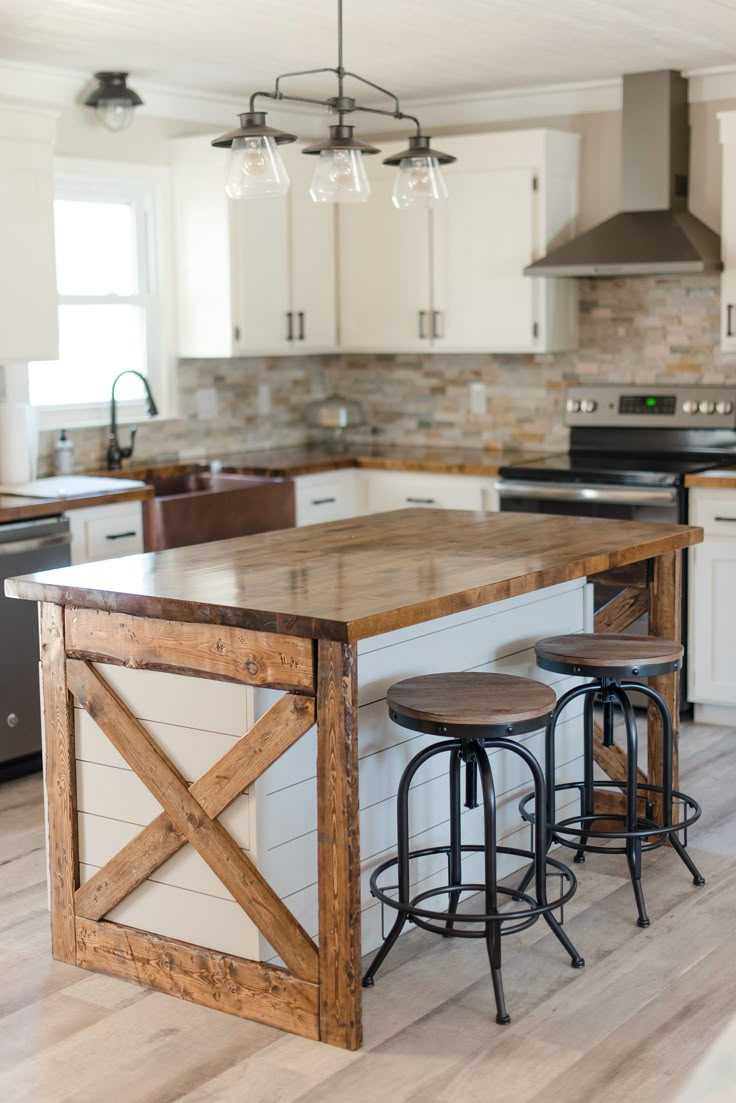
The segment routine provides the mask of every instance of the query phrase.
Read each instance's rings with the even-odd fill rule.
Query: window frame
[[[167,166],[101,161],[76,158],[54,158],[54,200],[92,200],[130,203],[135,209],[139,287],[137,294],[128,296],[58,295],[58,305],[107,303],[143,305],[145,312],[145,331],[147,355],[147,378],[162,418],[176,417],[174,381],[175,377],[173,303],[165,288],[172,288],[172,234],[170,214],[170,173]],[[109,424],[109,401],[35,406],[40,429],[94,427]],[[145,395],[138,399],[117,401],[118,424],[133,423],[146,417]]]

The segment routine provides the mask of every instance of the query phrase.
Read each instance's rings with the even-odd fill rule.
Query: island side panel
[[[76,946],[74,894],[78,884],[79,873],[73,707],[67,685],[63,607],[48,602],[40,605],[40,627],[45,743],[45,781],[47,794],[49,851],[48,855],[52,953],[55,959],[76,964]]]
[[[357,650],[355,646],[320,640],[318,648],[317,711],[317,810],[318,844],[320,1035],[322,1041],[354,1050],[362,1044],[360,840],[358,779],[359,764],[357,730],[358,713]]]

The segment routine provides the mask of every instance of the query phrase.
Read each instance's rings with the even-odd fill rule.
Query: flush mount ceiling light
[[[98,119],[109,131],[122,131],[132,123],[134,108],[143,104],[141,97],[126,85],[128,72],[105,72],[94,73],[97,85],[84,101],[85,105],[94,107]]]
[[[311,104],[328,109],[338,116],[338,123],[329,127],[329,137],[303,149],[303,154],[319,156],[310,190],[311,199],[321,203],[360,203],[369,199],[370,187],[364,164],[364,155],[380,153],[379,149],[353,137],[354,126],[345,124],[345,116],[357,111],[413,122],[417,133],[409,138],[408,148],[385,160],[384,164],[397,165],[398,171],[392,202],[398,208],[435,206],[448,197],[440,166],[455,161],[455,157],[432,149],[428,136],[423,135],[418,118],[401,111],[398,96],[369,80],[344,68],[342,0],[337,0],[337,25],[338,53],[337,66],[291,72],[276,77],[273,91],[256,91],[250,96],[249,110],[239,116],[240,127],[215,139],[211,145],[230,149],[226,178],[226,194],[235,199],[268,197],[285,194],[289,186],[289,178],[278,150],[278,145],[298,140],[296,136],[266,125],[266,113],[254,109],[258,96],[280,101]],[[337,78],[337,95],[324,100],[287,94],[281,90],[281,82],[288,78],[307,76],[332,72]],[[344,93],[344,78],[351,78],[387,97],[394,105],[389,109],[365,106]]]

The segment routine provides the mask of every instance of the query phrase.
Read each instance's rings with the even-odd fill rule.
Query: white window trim
[[[140,198],[144,214],[148,268],[146,278],[150,280],[147,315],[148,379],[162,419],[176,417],[174,302],[173,297],[173,254],[170,171],[168,167],[77,158],[54,158],[54,198],[79,197],[87,188],[91,196],[130,200],[132,193]],[[36,407],[40,430],[103,426],[109,424],[109,401],[105,403],[86,403],[73,405]],[[117,422],[123,425],[145,420],[147,416],[144,397],[140,400],[117,401]]]

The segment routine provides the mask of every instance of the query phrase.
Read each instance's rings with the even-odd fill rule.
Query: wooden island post
[[[652,634],[680,638],[680,549],[702,540],[702,531],[691,527],[535,515],[408,510],[58,570],[7,582],[8,595],[40,602],[53,956],[59,960],[123,978],[208,1006],[351,1050],[362,1043],[357,717],[357,642],[370,637],[577,579],[597,576],[626,588],[596,616],[596,631],[618,631],[648,610]],[[319,947],[311,938],[217,817],[311,727],[317,719],[317,776]],[[278,689],[285,693],[201,778],[189,784],[105,679],[104,664]],[[110,921],[105,915],[186,844],[195,849],[277,952],[285,967],[239,957]],[[87,711],[162,808],[159,814],[87,881],[79,882],[73,703]],[[661,730],[650,720],[648,781],[661,784]],[[654,680],[678,725],[678,679],[671,675]],[[609,775],[621,776],[622,751],[598,746],[598,762]],[[604,793],[600,810],[618,808],[617,794]]]

